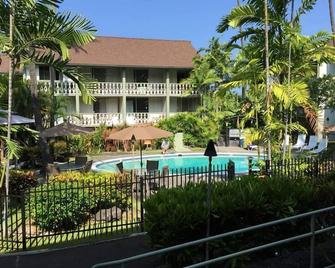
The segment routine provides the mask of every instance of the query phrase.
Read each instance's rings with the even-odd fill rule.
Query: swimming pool
[[[191,154],[183,154],[161,155],[147,156],[143,157],[143,168],[146,169],[146,160],[159,160],[159,170],[162,170],[163,167],[168,166],[169,170],[175,170],[178,174],[178,170],[182,169],[197,168],[204,167],[208,166],[208,158],[202,154]],[[248,158],[253,156],[253,163],[256,163],[257,159],[257,156],[252,154],[237,155],[227,154],[218,154],[218,156],[213,158],[212,162],[213,166],[219,165],[223,167],[231,160],[235,163],[235,173],[244,173],[248,172]],[[118,172],[117,163],[122,162],[125,169],[140,169],[140,157],[128,157],[124,158],[102,161],[103,162],[98,162],[93,165],[93,170],[103,172]]]

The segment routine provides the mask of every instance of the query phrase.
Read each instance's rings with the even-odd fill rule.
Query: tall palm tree
[[[62,0],[28,0],[26,1],[16,0],[20,2],[15,11],[16,17],[14,41],[11,51],[14,62],[14,66],[27,65],[30,73],[30,85],[32,101],[32,105],[36,128],[39,132],[43,132],[42,118],[38,98],[38,88],[36,76],[36,63],[43,63],[52,66],[58,71],[62,72],[79,85],[80,90],[86,91],[85,84],[81,80],[83,77],[78,74],[75,69],[66,66],[69,55],[69,47],[80,47],[88,43],[94,39],[94,34],[95,30],[91,23],[86,19],[82,17],[68,13],[55,13],[55,9]],[[40,137],[39,144],[42,156],[43,166],[46,167],[47,163],[50,159],[47,143],[44,138]],[[0,7],[0,12],[6,16],[10,6],[3,3]],[[0,23],[3,29],[6,29],[6,23],[0,19]]]
[[[268,0],[264,0],[264,16],[265,20],[264,24],[265,36],[265,58],[266,78],[266,112],[267,110],[266,119],[267,125],[271,124],[270,117],[271,94],[270,79],[270,75],[269,52],[269,31],[268,26],[269,28],[268,21]],[[272,133],[268,132],[267,143],[267,158],[271,163],[271,134]]]
[[[333,0],[328,0],[329,8],[330,20],[332,33],[334,36],[335,32],[335,27],[334,12]],[[333,45],[335,45],[335,35],[333,38]]]

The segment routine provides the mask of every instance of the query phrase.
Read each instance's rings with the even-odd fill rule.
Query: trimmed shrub
[[[90,215],[94,214],[101,209],[106,209],[115,206],[119,208],[123,211],[130,207],[131,187],[131,183],[129,183],[129,178],[121,174],[105,173],[107,174],[90,172],[85,174],[78,172],[66,172],[51,178],[48,184],[42,185],[29,191],[29,199],[27,205],[33,220],[37,226],[49,231],[66,230],[70,230],[75,228],[84,223],[88,219]]]
[[[75,228],[84,222],[89,217],[90,205],[90,197],[88,192],[79,188],[77,184],[69,183],[71,184],[59,183],[52,183],[39,186],[30,192],[28,204],[32,219],[37,226],[47,231],[70,230]]]
[[[334,194],[335,188],[334,177],[315,183],[306,179],[292,179],[284,177],[275,177],[262,179],[252,176],[248,176],[228,183],[222,182],[213,183],[212,193],[211,222],[211,235],[222,233],[298,214],[334,204],[335,198]],[[144,202],[145,213],[145,228],[151,239],[152,244],[158,247],[166,247],[205,237],[207,217],[206,200],[207,184],[202,183],[198,184],[190,184],[183,188],[163,189]],[[228,238],[228,239],[211,242],[211,254],[217,256],[270,242],[308,231],[309,227],[309,221],[300,220],[284,224]],[[175,267],[196,262],[203,258],[204,245],[193,247],[168,255],[169,262]],[[262,256],[274,256],[274,252],[281,252],[282,246],[261,252]]]

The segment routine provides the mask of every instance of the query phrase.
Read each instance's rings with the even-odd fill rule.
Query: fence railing
[[[310,221],[310,231],[302,234],[297,234],[280,240],[235,252],[222,256],[207,260],[201,261],[195,264],[184,266],[185,268],[208,267],[208,265],[216,264],[227,260],[233,258],[281,245],[286,244],[303,239],[310,238],[310,245],[309,249],[310,255],[310,268],[314,268],[315,266],[314,262],[315,254],[315,240],[316,236],[335,230],[335,225],[332,223],[326,226],[316,227],[316,218],[321,214],[331,213],[335,211],[335,206],[330,207],[301,214],[252,226],[224,233],[196,240],[173,246],[149,252],[126,258],[118,260],[101,263],[92,266],[92,268],[113,267],[126,267],[126,264],[135,262],[147,258],[166,254],[194,246],[198,246],[207,243],[254,231],[266,228],[267,227],[274,227],[285,223],[292,222],[302,219]]]
[[[92,180],[85,178],[75,181],[55,182],[43,184],[37,187],[29,188],[20,194],[7,196],[0,193],[0,211],[2,218],[0,229],[0,252],[23,250],[82,239],[108,238],[114,235],[122,235],[143,231],[144,215],[143,202],[162,188],[182,187],[191,182],[195,183],[208,182],[208,167],[199,167],[197,168],[185,168],[174,170],[163,169],[162,171],[147,173],[142,176],[136,175],[132,172],[122,177],[116,176],[110,179],[98,180]],[[264,169],[254,165],[255,161],[249,158],[249,166],[243,173],[235,174],[235,167],[233,162],[223,165],[213,165],[211,175],[213,182],[230,180],[237,176],[242,176],[249,173],[258,172],[295,177],[307,177],[314,179],[322,177],[335,169],[335,161],[331,159],[310,159],[274,162],[270,165],[267,161]]]
[[[0,195],[0,210],[2,217],[2,223],[0,229],[0,252],[14,251],[46,246],[59,243],[88,238],[110,237],[112,235],[120,235],[143,231],[143,220],[144,216],[143,201],[162,188],[182,187],[191,182],[195,183],[206,182],[208,178],[208,171],[206,167],[173,170],[160,172],[146,173],[142,176],[131,174],[113,179],[94,180],[90,181],[83,179],[79,181],[51,182],[27,189],[19,195]],[[213,170],[213,176],[216,181],[227,179],[227,170],[225,166],[215,166]]]

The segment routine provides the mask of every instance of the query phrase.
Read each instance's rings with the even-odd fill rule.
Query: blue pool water
[[[178,173],[179,169],[199,168],[208,166],[208,157],[198,154],[200,155],[190,154],[179,155],[171,155],[151,157],[147,157],[143,158],[143,168],[146,169],[146,160],[159,160],[159,168],[161,171],[164,166],[168,166],[170,170],[174,170]],[[234,161],[235,165],[235,173],[244,173],[248,172],[248,157],[251,156],[243,155],[218,155],[217,157],[213,157],[213,161],[212,162],[213,166],[218,165],[224,167],[228,162],[230,160]],[[115,172],[119,172],[116,163],[122,161],[125,169],[140,169],[140,160],[137,156],[136,158],[130,158],[107,161],[96,165],[95,170],[100,171]],[[253,157],[253,163],[255,163],[258,157]]]

